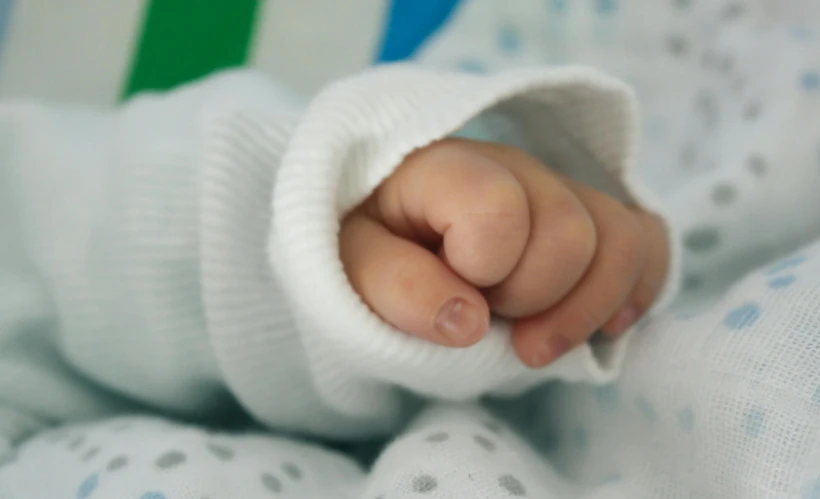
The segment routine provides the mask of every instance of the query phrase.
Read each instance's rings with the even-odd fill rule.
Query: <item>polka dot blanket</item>
[[[291,102],[270,104],[278,90],[251,77],[199,83],[168,98],[147,97],[126,108],[119,121],[100,121],[97,112],[0,101],[0,499],[754,499],[820,499],[820,57],[820,5],[810,0],[464,0],[415,52],[412,67],[457,69],[460,76],[436,79],[409,71],[407,79],[386,71],[340,81],[306,110]],[[389,170],[363,170],[332,195],[318,189],[338,171],[314,169],[316,158],[347,156],[366,166],[372,157],[400,157],[410,147],[459,130],[466,136],[533,148],[527,129],[546,130],[529,112],[544,103],[592,154],[614,170],[636,161],[637,175],[656,191],[681,244],[677,265],[682,289],[673,305],[642,321],[632,333],[611,380],[566,370],[541,378],[496,366],[507,361],[488,347],[478,365],[464,357],[414,364],[419,357],[317,349],[314,336],[294,334],[336,320],[339,296],[326,292],[319,315],[305,312],[302,291],[322,292],[333,283],[314,271],[276,230],[305,237],[334,230],[332,215],[307,231],[289,221],[353,202]],[[629,84],[641,112],[641,124],[627,116],[631,90],[589,73],[565,73],[514,88],[502,76],[518,67],[586,65]],[[306,139],[332,130],[341,109],[345,126],[371,126],[321,141]],[[518,92],[523,96],[500,123],[488,108]],[[277,268],[282,282],[269,278],[269,258],[289,256],[295,257]],[[632,156],[625,136],[640,135],[641,151]],[[321,171],[319,183],[301,182],[300,171]],[[381,334],[370,317],[352,329]],[[94,161],[125,157],[103,173]],[[120,187],[101,193],[99,178]],[[316,205],[298,205],[302,193]]]

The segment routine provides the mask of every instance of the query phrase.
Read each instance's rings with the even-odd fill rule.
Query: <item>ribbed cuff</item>
[[[518,71],[487,77],[429,71],[403,66],[385,67],[333,85],[313,102],[291,139],[276,182],[270,246],[271,262],[292,304],[316,387],[323,398],[337,410],[355,417],[393,409],[395,385],[423,395],[459,401],[490,393],[512,395],[548,379],[599,382],[610,381],[618,372],[626,339],[595,352],[585,344],[544,370],[528,370],[516,358],[509,341],[509,324],[496,321],[484,341],[468,349],[452,349],[431,344],[399,332],[375,316],[352,290],[339,259],[337,238],[342,217],[376,188],[410,152],[455,132],[471,119],[490,108],[503,107],[507,116],[544,144],[556,140],[542,131],[556,130],[580,144],[596,165],[603,165],[610,176],[626,178],[635,153],[636,113],[630,90],[621,83],[586,68]],[[642,192],[631,192],[642,199]]]
[[[203,299],[210,338],[222,377],[233,395],[257,421],[273,428],[334,438],[347,438],[386,433],[398,426],[399,411],[389,414],[382,412],[354,418],[334,410],[317,391],[299,332],[296,328],[290,306],[268,263],[267,241],[271,220],[271,202],[274,178],[298,115],[292,96],[282,94],[276,86],[265,80],[246,78],[227,85],[228,94],[240,92],[242,103],[222,99],[205,112],[203,133],[201,199],[201,250]]]

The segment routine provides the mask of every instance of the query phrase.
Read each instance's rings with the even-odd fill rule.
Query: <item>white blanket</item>
[[[338,499],[665,498],[820,498],[820,245],[820,112],[820,38],[817,7],[807,2],[593,2],[589,3],[475,0],[422,50],[420,65],[372,70],[335,83],[305,104],[262,75],[240,72],[219,75],[163,96],[142,97],[114,112],[17,101],[0,103],[0,499],[259,499],[271,497]],[[543,371],[528,371],[515,360],[501,324],[476,348],[456,351],[417,342],[381,322],[358,301],[342,274],[334,240],[341,216],[369,193],[411,150],[453,133],[513,143],[568,174],[665,214],[676,241],[667,298],[683,283],[678,305],[668,308],[668,299],[621,342],[582,347]],[[545,62],[589,64],[633,84],[644,118],[641,130],[630,89],[600,72],[576,67],[512,70]],[[431,66],[487,71],[488,75],[453,74]]]

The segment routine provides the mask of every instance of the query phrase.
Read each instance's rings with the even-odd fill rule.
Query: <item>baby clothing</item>
[[[818,237],[820,158],[818,44],[792,28],[812,7],[751,2],[719,6],[688,2],[512,2],[474,1],[461,4],[448,26],[419,49],[419,63],[374,68],[333,82],[313,97],[298,96],[262,72],[243,70],[219,74],[169,93],[141,95],[115,111],[8,99],[0,104],[0,434],[5,449],[0,470],[0,498],[197,498],[318,497],[324,498],[681,497],[819,497],[820,406],[817,402],[818,251],[811,246],[760,272],[749,271]],[[415,149],[452,134],[513,144],[580,181],[663,214],[673,240],[672,270],[662,303],[630,336],[616,342],[585,345],[544,370],[526,370],[514,356],[501,321],[476,347],[455,351],[410,338],[382,322],[353,294],[340,264],[336,239],[340,220]],[[631,87],[596,70],[560,64],[569,61],[593,65],[632,83],[646,119],[641,126]],[[375,438],[378,457],[366,473],[353,459]],[[686,312],[666,308],[681,281]],[[765,71],[753,64],[765,53],[775,54]],[[154,417],[110,418],[149,411]],[[553,62],[547,69],[516,69]],[[343,451],[325,447],[346,440]]]
[[[391,435],[412,417],[416,397],[463,401],[487,394],[517,395],[547,380],[609,382],[620,367],[625,341],[581,347],[544,370],[528,370],[513,354],[505,324],[496,323],[484,341],[469,350],[441,347],[396,331],[375,316],[351,289],[339,260],[337,234],[341,217],[361,201],[412,151],[452,133],[485,111],[521,128],[518,136],[542,148],[542,157],[560,153],[568,174],[578,177],[624,177],[634,152],[634,105],[626,86],[586,69],[525,70],[484,77],[391,65],[329,86],[301,115],[296,101],[262,76],[245,72],[227,73],[165,95],[138,97],[117,111],[91,112],[10,101],[2,110],[4,128],[10,132],[5,158],[8,213],[15,215],[20,230],[11,238],[21,257],[18,286],[31,296],[9,289],[23,304],[8,311],[10,341],[22,345],[7,355],[17,364],[25,354],[39,370],[51,371],[53,363],[42,363],[33,337],[100,386],[135,401],[191,417],[215,410],[233,397],[259,421],[271,427],[330,437],[365,437]],[[20,374],[3,378],[9,389],[25,393],[7,398],[9,437],[14,442],[42,422],[110,412],[80,407],[30,408],[15,399],[44,389],[24,386],[29,378]],[[83,394],[104,407],[114,402],[107,394],[81,383]],[[640,194],[631,179],[623,187]],[[538,138],[548,130],[552,141]]]

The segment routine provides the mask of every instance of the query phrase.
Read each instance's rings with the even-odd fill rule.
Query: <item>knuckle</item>
[[[480,201],[478,211],[482,214],[500,218],[521,217],[528,217],[528,201],[524,189],[512,175],[504,172],[491,178],[480,179],[480,185],[475,185],[471,195]]]
[[[529,203],[523,187],[511,175],[507,176],[502,173],[491,178],[481,179],[469,187],[465,188],[464,193],[471,199],[465,199],[464,206],[467,207],[454,222],[471,228],[475,234],[485,238],[506,240],[517,245],[524,245],[530,230],[530,222]]]
[[[443,167],[468,166],[455,176],[458,180],[458,192],[453,192],[460,200],[463,196],[465,215],[472,218],[481,217],[507,219],[519,217],[528,220],[529,212],[529,201],[525,190],[516,177],[503,166],[482,155],[468,142],[457,139],[445,139],[414,153],[412,161],[417,162],[434,163]],[[466,176],[463,172],[470,172]]]

